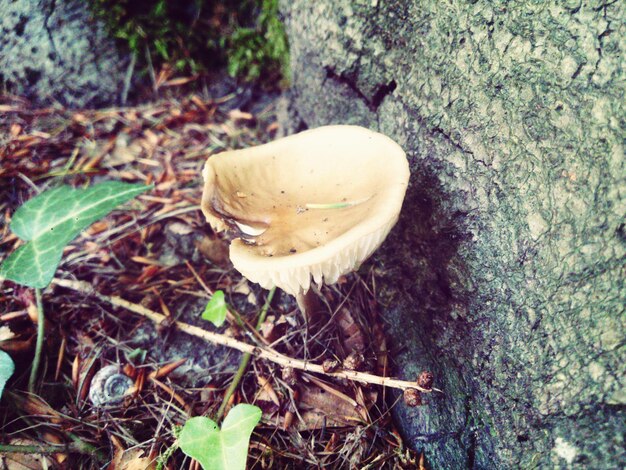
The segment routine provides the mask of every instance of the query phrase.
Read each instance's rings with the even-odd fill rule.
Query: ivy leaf
[[[205,470],[245,470],[250,437],[253,430],[260,420],[262,413],[258,407],[246,404],[240,404],[231,409],[224,421],[220,430],[214,421],[205,417],[197,417],[189,419],[185,424],[179,437],[179,444],[182,451],[187,455],[197,460]]]
[[[202,319],[210,321],[214,326],[219,327],[223,324],[226,318],[227,310],[227,306],[225,300],[224,292],[220,290],[214,291],[214,293],[209,302],[208,302],[202,315]]]
[[[15,212],[10,227],[17,236],[28,243],[20,247],[8,257],[0,267],[0,276],[26,286],[44,288],[50,283],[61,259],[64,247],[90,225],[106,215],[119,205],[146,191],[150,186],[113,181],[97,184],[88,188],[76,189],[66,185],[43,192],[25,203]]]
[[[4,351],[0,350],[0,396],[1,398],[5,385],[9,378],[13,375],[15,367],[12,358]]]

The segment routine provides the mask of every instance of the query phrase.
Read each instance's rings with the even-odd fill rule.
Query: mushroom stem
[[[320,320],[322,311],[319,298],[311,287],[305,292],[301,289],[296,295],[296,300],[299,308],[309,326],[313,326]]]

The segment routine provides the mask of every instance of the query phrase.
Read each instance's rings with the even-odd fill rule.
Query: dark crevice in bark
[[[432,128],[432,132],[436,134],[441,135],[446,141],[450,143],[461,152],[466,153],[473,156],[475,154],[470,150],[466,149],[457,142],[447,133],[440,127]],[[484,161],[476,160],[486,166],[487,166]]]
[[[387,96],[395,90],[397,86],[395,80],[391,80],[389,83],[381,85],[378,87],[372,99],[371,104],[375,110],[378,108],[386,96]]]
[[[593,8],[593,11],[599,11],[603,9],[606,11],[606,8],[615,4],[620,0],[613,0],[615,1],[605,3],[595,8]]]
[[[467,469],[474,469],[475,465],[476,455],[477,440],[476,431],[471,425],[472,419],[472,412],[471,401],[469,397],[465,401],[465,423],[466,431],[468,432],[469,440],[466,450],[467,454]]]
[[[459,143],[455,141],[452,137],[441,128],[437,127],[431,130],[434,133],[440,135],[448,142],[453,145],[456,149],[462,152],[472,156],[473,160],[480,164],[486,168],[491,169],[491,164],[488,163],[476,157],[473,151],[465,148]]]
[[[44,19],[44,27],[48,36],[52,48],[55,54],[59,59],[60,63],[63,62],[62,58],[58,52],[55,41],[53,37],[52,32],[48,23],[50,19],[56,8],[56,0],[51,0],[49,7]]]
[[[21,16],[18,22],[14,27],[14,31],[16,35],[21,37],[24,33],[26,25],[28,22],[28,18],[24,16]]]
[[[335,81],[345,85],[357,94],[360,99],[369,104],[369,99],[359,90],[351,79],[347,77],[342,74],[337,74],[333,68],[327,67],[325,68],[326,74],[326,78],[331,79]]]
[[[598,37],[599,46],[597,49],[598,55],[598,59],[595,64],[594,68],[594,72],[589,76],[591,77],[597,73],[600,62],[603,56],[604,38],[609,36],[614,31],[611,27],[611,22],[607,18],[607,6],[605,3],[603,10],[603,19],[607,20],[607,24],[606,28]]]
[[[351,78],[343,74],[339,74],[333,69],[329,67],[325,67],[326,75],[327,80],[328,78],[345,85],[357,95],[366,105],[371,112],[376,112],[378,108],[386,96],[387,96],[395,90],[397,86],[396,81],[392,79],[390,82],[381,84],[376,87],[376,90],[371,98],[364,94],[357,86]]]
[[[447,142],[455,148],[463,153],[470,155],[473,159],[475,161],[479,163],[486,168],[491,168],[491,165],[486,162],[482,160],[477,158],[471,150],[467,149],[453,139],[445,130],[440,127],[430,128],[430,132],[434,134],[439,135]],[[403,104],[403,109],[413,118],[418,122],[425,128],[429,128],[423,116],[419,115],[415,110],[410,107]]]
[[[461,429],[453,432],[436,432],[428,434],[417,434],[410,436],[410,439],[425,443],[431,443],[441,441],[445,441],[451,439],[457,439],[462,433]]]
[[[475,469],[476,448],[477,444],[477,439],[476,432],[472,431],[469,436],[469,445],[467,449],[468,465],[468,469]]]
[[[574,80],[579,76],[584,66],[585,64],[586,66],[586,62],[581,62],[578,66],[574,73],[572,74],[571,79]]]

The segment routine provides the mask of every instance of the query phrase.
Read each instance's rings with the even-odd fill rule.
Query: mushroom
[[[228,151],[209,157],[202,172],[205,182],[201,207],[207,221],[215,231],[232,230],[236,235],[230,246],[230,257],[234,266],[243,276],[267,289],[277,286],[295,297],[306,318],[312,314],[311,280],[318,285],[336,283],[340,276],[355,269],[378,248],[397,221],[410,176],[406,155],[400,146],[384,135],[358,126],[338,125],[316,128],[262,145],[241,150]]]

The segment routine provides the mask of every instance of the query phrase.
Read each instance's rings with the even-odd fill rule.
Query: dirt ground
[[[376,269],[369,265],[319,292],[329,321],[316,331],[309,331],[292,297],[278,291],[258,332],[253,327],[269,293],[243,279],[228,261],[228,239],[211,231],[199,210],[202,165],[209,156],[226,149],[243,148],[273,139],[278,129],[273,100],[239,110],[237,93],[213,99],[197,93],[133,108],[96,110],[37,109],[17,97],[0,100],[0,260],[21,243],[9,230],[11,215],[24,202],[41,191],[63,183],[78,186],[111,180],[154,184],[154,188],[90,227],[67,247],[55,278],[88,283],[100,296],[115,296],[180,321],[247,342],[265,344],[285,355],[322,363],[326,358],[342,362],[352,354],[363,354],[362,370],[388,376],[392,371],[380,308],[376,300]],[[146,468],[195,469],[200,467],[175,447],[177,429],[191,416],[214,416],[240,365],[241,353],[189,335],[171,326],[156,324],[124,308],[116,307],[90,293],[52,285],[44,291],[43,302],[46,314],[44,356],[36,395],[25,392],[34,350],[37,316],[32,290],[6,281],[0,284],[0,348],[10,353],[16,363],[16,373],[7,386],[0,408],[1,443],[36,447],[29,453],[3,453],[3,468]],[[280,368],[270,362],[253,357],[227,406],[252,402],[263,410],[262,422],[252,435],[248,464],[252,468],[424,468],[423,459],[405,447],[390,418],[389,408],[404,405],[389,389]],[[98,406],[89,396],[99,384],[96,373],[111,364],[115,373],[127,377],[126,396],[116,402]],[[218,330],[199,316],[216,290],[223,290],[231,313],[226,324]],[[66,451],[43,455],[53,444],[67,444]]]

